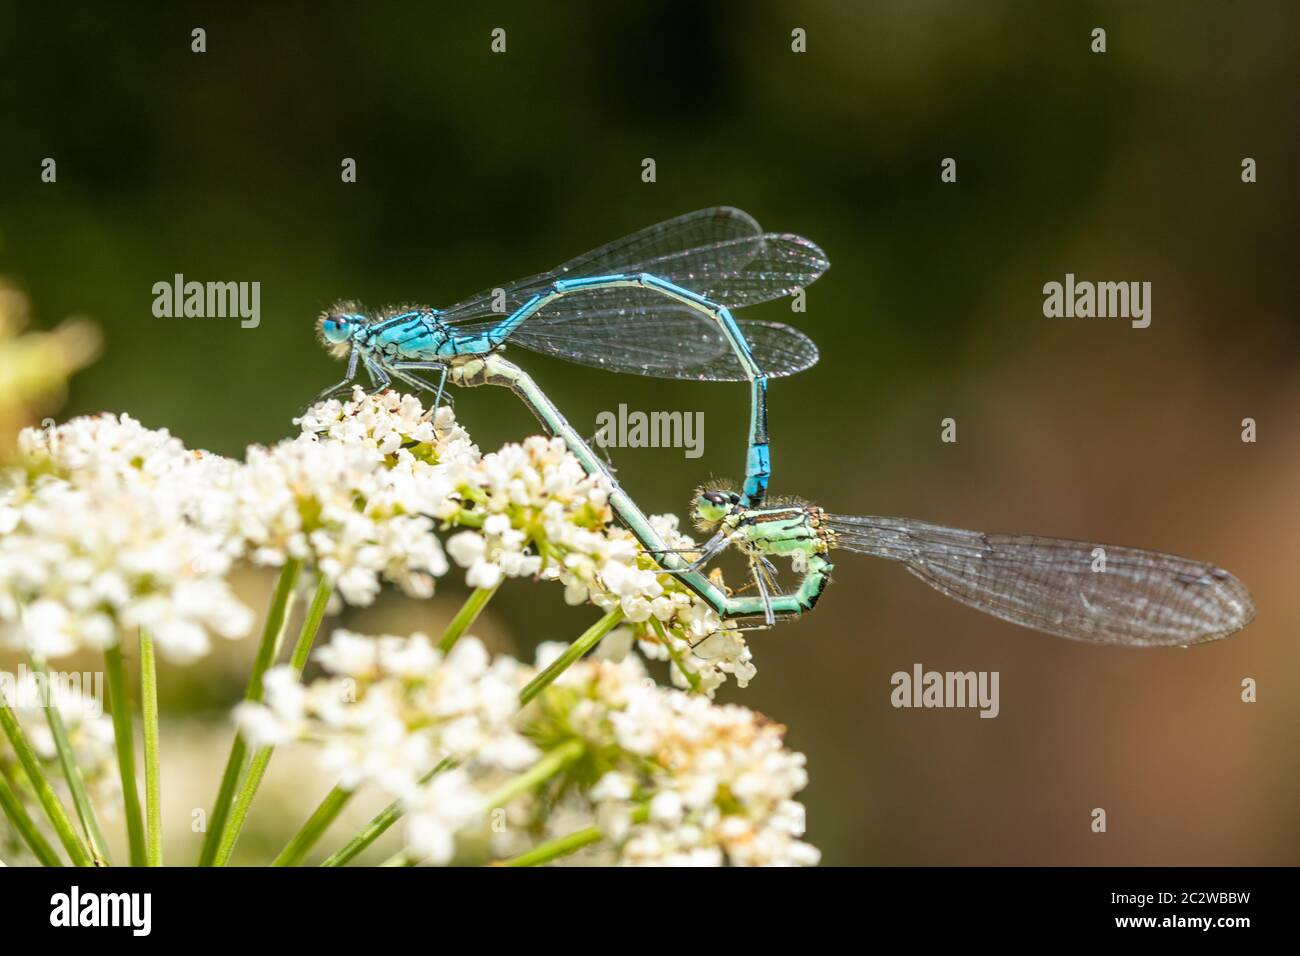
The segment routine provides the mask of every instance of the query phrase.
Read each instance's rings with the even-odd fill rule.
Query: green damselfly
[[[1249,624],[1256,610],[1247,588],[1226,570],[1192,559],[1148,550],[1025,534],[993,534],[954,528],[907,518],[832,515],[805,501],[790,498],[759,509],[746,506],[737,491],[707,486],[696,494],[692,514],[701,530],[713,532],[713,538],[689,565],[672,573],[698,573],[708,561],[732,544],[746,556],[769,626],[778,616],[810,611],[831,579],[833,549],[892,560],[950,598],[998,618],[1053,635],[1086,642],[1135,646],[1182,646],[1224,638]],[[788,558],[803,580],[793,594],[779,594],[773,558]]]
[[[713,534],[709,541],[683,555],[669,548],[588,445],[528,375],[498,354],[454,364],[451,381],[460,386],[495,385],[512,389],[551,433],[560,436],[588,473],[605,475],[612,487],[610,505],[624,523],[667,572],[674,574],[725,619],[763,619],[763,627],[813,609],[832,577],[831,551],[838,549],[896,561],[945,595],[995,617],[1054,635],[1094,643],[1139,646],[1189,645],[1226,637],[1250,623],[1255,613],[1253,599],[1238,579],[1214,565],[1160,552],[1023,534],[985,534],[903,518],[836,516],[800,499],[784,499],[762,509],[745,506],[742,493],[723,487],[703,487],[693,500],[692,515],[699,529]],[[748,559],[757,596],[724,592],[704,571],[706,564],[733,545]],[[801,579],[797,590],[783,594],[777,585],[774,558],[788,558]]]

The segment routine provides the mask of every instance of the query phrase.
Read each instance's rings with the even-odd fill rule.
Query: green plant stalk
[[[656,618],[652,616],[650,620],[653,628],[666,649],[672,662],[685,677],[692,693],[699,693],[701,682],[698,672],[686,666],[679,653],[674,647],[662,623]]]
[[[289,559],[282,570],[278,580],[244,698],[245,701],[260,702],[263,692],[263,676],[277,657],[286,626],[294,588],[302,568],[302,562],[295,559]],[[233,799],[242,773],[248,746],[241,733],[236,732],[210,819],[198,862],[198,866],[212,866],[224,834]]]
[[[490,588],[479,588],[472,592],[445,630],[437,645],[438,649],[445,654],[450,651],[458,640],[473,623],[500,586],[499,583]]]
[[[599,842],[604,836],[599,827],[592,826],[542,844],[530,850],[497,865],[508,867],[528,867],[540,865],[571,854],[589,845]]]
[[[32,786],[38,800],[74,865],[87,867],[92,865],[92,858],[77,834],[71,821],[40,766],[38,757],[27,740],[15,715],[7,703],[0,702],[0,726],[9,740]]]
[[[572,739],[550,751],[529,770],[508,782],[488,797],[486,803],[488,809],[494,809],[508,802],[516,796],[533,788],[549,779],[582,754],[585,749],[584,741]],[[372,819],[358,836],[322,863],[321,867],[336,867],[343,866],[372,844],[402,816],[404,811],[400,801],[394,801]],[[420,780],[424,784],[439,772],[452,765],[453,761],[447,757]],[[403,851],[381,865],[410,865],[409,862],[397,862],[407,859]]]
[[[274,748],[270,746],[261,746],[254,752],[232,808],[212,865],[219,867],[227,865],[239,838],[254,796],[273,754]]]
[[[56,852],[45,839],[23,805],[21,799],[12,787],[4,770],[0,766],[0,808],[41,864],[47,867],[62,867],[62,863]]]
[[[373,817],[356,837],[321,863],[321,867],[340,867],[345,865],[370,846],[392,826],[402,815],[404,811],[400,801],[394,801]],[[419,783],[425,783],[432,779],[435,775],[453,765],[451,758],[445,758],[422,778]]]
[[[522,689],[519,696],[521,704],[527,704],[555,680],[573,663],[594,647],[603,637],[623,620],[624,613],[620,605],[613,608],[578,638],[549,666]]]
[[[299,635],[291,654],[290,665],[300,677],[304,671],[331,596],[333,592],[333,585],[322,572],[317,578],[317,586]]]
[[[44,660],[29,653],[28,660],[33,670],[44,678],[45,694],[44,711],[58,755],[62,770],[95,865],[100,866],[110,865],[110,858],[105,840],[86,789],[83,776],[79,767],[60,712],[53,698],[53,690],[48,669]]]
[[[324,798],[298,832],[272,862],[273,867],[298,866],[323,835],[352,797],[354,792],[336,785]]]
[[[604,832],[597,826],[591,826],[545,843],[496,865],[510,867],[528,867],[544,864],[571,854],[604,838]],[[643,805],[634,810],[631,816],[631,823],[644,823],[649,817],[649,805]]]
[[[274,752],[274,746],[262,746],[255,751],[237,795],[218,848],[214,862],[218,867],[226,865],[241,834],[254,798]],[[291,654],[290,664],[296,675],[301,676],[308,659],[333,589],[332,584],[323,574],[318,574],[316,590]]]
[[[146,851],[143,816],[136,781],[134,741],[130,703],[126,688],[125,670],[121,645],[117,644],[105,649],[105,668],[108,685],[118,764],[123,795],[131,866],[144,866],[146,862]]]
[[[321,863],[321,867],[341,867],[345,865],[370,846],[392,826],[404,812],[400,801],[393,801],[368,822],[361,832],[344,846]]]
[[[141,627],[139,634],[142,718],[144,750],[146,832],[146,865],[153,867],[163,866],[160,769],[159,722],[156,663],[154,644],[150,635]]]
[[[584,753],[586,745],[583,740],[571,739],[547,752],[533,767],[509,781],[488,796],[486,803],[489,809],[495,809],[502,806],[518,795],[529,791],[554,776]]]

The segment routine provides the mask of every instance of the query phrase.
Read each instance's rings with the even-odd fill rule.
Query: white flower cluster
[[[239,706],[240,728],[253,745],[308,741],[320,748],[320,764],[345,787],[374,786],[402,803],[406,811],[406,853],[417,861],[443,865],[457,858],[459,835],[489,836],[498,854],[520,853],[549,838],[599,823],[609,857],[626,864],[815,865],[819,853],[801,840],[804,810],[793,797],[807,782],[803,756],[783,749],[782,728],[741,707],[716,705],[708,698],[654,685],[635,656],[620,663],[591,659],[574,664],[528,706],[520,708],[518,692],[560,652],[560,645],[543,645],[535,668],[502,656],[491,662],[480,642],[467,636],[444,658],[424,636],[370,638],[340,630],[316,655],[328,675],[303,686],[289,667],[268,673],[266,703]],[[506,830],[488,826],[493,792],[560,747],[580,742],[582,754],[504,803]]]
[[[430,464],[435,431],[416,400],[389,393],[348,404],[325,402],[304,419],[303,435],[269,448],[250,448],[246,463],[187,449],[164,430],[148,430],[127,415],[79,418],[57,428],[25,430],[20,437],[18,466],[7,471],[0,486],[0,634],[11,644],[48,658],[110,645],[135,628],[147,628],[165,657],[187,663],[207,654],[210,634],[239,638],[250,630],[253,615],[231,592],[225,580],[234,559],[244,557],[259,565],[280,566],[291,557],[321,569],[350,604],[370,603],[383,577],[418,597],[431,594],[433,577],[446,572],[447,564],[427,513],[446,500],[456,462],[476,460],[477,450],[449,421],[437,448],[448,464]]]
[[[613,764],[588,791],[596,820],[617,850],[618,862],[630,865],[816,865],[821,854],[803,840],[805,810],[793,797],[808,784],[804,755],[783,748],[783,727],[742,706],[713,704],[708,698],[658,686],[648,679],[639,658],[630,657],[620,663],[596,660],[583,661],[564,672],[542,706],[569,709],[548,719],[559,719]],[[539,667],[560,651],[559,645],[545,645],[539,651]]]
[[[266,449],[251,448],[234,484],[234,535],[244,542],[254,563],[277,566],[292,558],[316,567],[334,582],[344,600],[357,606],[372,603],[384,578],[417,598],[431,595],[434,579],[448,569],[431,517],[448,500],[460,462],[477,460],[477,451],[444,411],[445,441],[415,397],[387,392],[371,397],[360,396],[345,404],[333,399],[316,406],[301,420],[303,435]]]
[[[482,456],[446,407],[431,417],[417,399],[391,391],[369,396],[357,389],[350,400],[321,402],[300,418],[301,434],[269,447],[251,447],[243,461],[191,450],[163,430],[147,429],[126,415],[90,417],[21,434],[16,460],[0,472],[0,641],[45,659],[112,646],[138,628],[148,631],[165,657],[186,664],[207,654],[213,636],[241,637],[254,623],[227,580],[234,565],[310,568],[354,606],[372,602],[386,583],[423,598],[450,568],[437,532],[448,532],[446,551],[474,588],[490,590],[509,577],[558,582],[569,604],[591,603],[623,621],[591,654],[521,707],[520,694],[560,651],[545,645],[534,667],[489,655],[479,641],[465,636],[445,655],[425,635],[369,637],[340,630],[314,654],[326,675],[305,685],[292,667],[273,668],[264,675],[265,700],[236,707],[239,730],[254,746],[309,742],[318,746],[320,768],[345,789],[375,789],[402,805],[406,853],[419,862],[442,864],[489,852],[545,851],[548,839],[597,827],[606,860],[630,864],[811,864],[819,854],[802,840],[803,810],[793,797],[807,784],[802,755],[785,750],[780,727],[743,708],[714,706],[710,695],[730,676],[742,687],[755,673],[744,638],[674,577],[663,573],[630,533],[614,525],[607,477],[587,475],[559,439],[533,438]],[[112,725],[90,698],[58,698],[82,770],[103,808],[118,805]],[[20,720],[44,760],[55,759],[54,744],[40,708],[19,708]],[[629,650],[636,644],[647,658],[667,661],[678,690],[656,686]],[[650,519],[669,548],[694,547],[671,516]]]
[[[586,475],[559,439],[532,438],[483,457],[444,406],[434,423],[416,398],[391,391],[368,397],[358,389],[351,400],[321,402],[301,418],[302,435],[267,448],[251,447],[244,462],[187,449],[164,430],[149,430],[128,416],[100,415],[21,434],[18,464],[0,476],[0,639],[48,658],[110,645],[135,628],[147,628],[168,659],[188,663],[206,654],[211,633],[233,638],[247,633],[253,619],[225,582],[235,560],[276,568],[293,559],[324,573],[348,604],[370,604],[386,580],[414,596],[425,597],[448,568],[434,523],[467,528],[452,535],[446,547],[473,587],[492,588],[506,577],[532,576],[563,583],[568,602],[620,607],[647,655],[671,659],[674,682],[711,692],[730,674],[743,686],[754,675],[748,647],[739,635],[673,577],[661,574],[630,533],[613,525],[606,478]],[[676,531],[676,518],[655,518],[668,545],[687,548],[693,542]]]
[[[541,753],[514,728],[519,692],[531,675],[509,657],[491,661],[481,642],[463,637],[445,658],[424,635],[370,638],[339,629],[314,655],[329,675],[304,686],[289,666],[267,672],[265,704],[240,704],[235,711],[242,732],[254,746],[307,738],[321,745],[321,765],[348,790],[369,784],[406,803],[409,849],[421,859],[442,864],[452,859],[455,833],[482,821],[487,809],[473,781],[527,768]],[[442,760],[456,763],[426,781],[427,776]]]
[[[484,456],[476,468],[464,470],[458,495],[484,515],[480,529],[459,531],[447,540],[447,553],[465,570],[470,587],[492,588],[505,577],[535,576],[564,584],[566,602],[577,605],[589,601],[606,610],[620,606],[648,657],[673,660],[672,679],[684,688],[694,678],[704,691],[711,692],[731,673],[742,688],[755,674],[748,647],[737,630],[725,627],[717,614],[671,576],[663,574],[631,533],[612,524],[608,483],[602,476],[588,476],[560,439],[535,437]],[[689,548],[695,542],[678,532],[676,516],[654,516],[650,520],[669,548]],[[663,636],[651,625],[652,619],[662,624]]]
[[[45,658],[61,657],[84,647],[101,648],[115,644],[120,632],[148,628],[162,653],[176,661],[191,661],[207,653],[210,632],[236,638],[251,628],[252,615],[233,595],[224,580],[234,549],[220,530],[197,521],[194,488],[210,486],[214,474],[224,471],[221,462],[187,451],[164,431],[149,431],[129,417],[102,416],[78,419],[52,430],[27,429],[20,436],[20,465],[0,477],[0,639]]]

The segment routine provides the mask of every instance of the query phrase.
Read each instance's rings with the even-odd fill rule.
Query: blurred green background
[[[28,290],[39,328],[80,313],[103,328],[104,356],[76,378],[60,417],[109,409],[169,428],[191,445],[229,454],[293,433],[290,418],[341,371],[314,341],[313,318],[337,298],[444,305],[692,208],[728,203],[821,244],[833,263],[800,316],[773,302],[745,316],[796,322],[821,345],[820,365],[771,387],[775,493],[801,493],[835,512],[908,515],[982,530],[1019,530],[1145,546],[1214,560],[1243,578],[1258,599],[1259,620],[1223,644],[1185,651],[1139,652],[1083,646],[1015,628],[948,602],[898,568],[845,554],[817,613],[751,639],[759,674],[750,688],[720,694],[788,724],[790,745],[809,754],[808,833],[828,863],[1294,864],[1300,861],[1300,590],[1295,587],[1300,529],[1300,338],[1295,289],[1299,16],[1293,3],[486,4],[476,11],[379,4],[239,10],[201,6],[69,8],[5,4],[0,21],[0,272]],[[617,451],[619,477],[647,511],[684,511],[695,483],[741,470],[747,389],[619,377],[513,351],[581,429],[605,409],[706,411],[704,458],[666,448]],[[577,635],[592,612],[564,606],[560,591],[517,580],[502,589],[478,630],[504,651]],[[890,674],[919,662],[927,669],[1000,671],[1002,715],[891,709]],[[1043,318],[1041,286],[1070,272],[1082,279],[1152,282],[1153,324],[1141,331],[1120,320]],[[262,321],[153,318],[151,286],[177,272],[192,280],[260,281]],[[167,672],[168,711],[215,719],[241,689],[253,641],[234,648],[230,666]],[[537,429],[510,395],[485,389],[457,394],[459,414],[485,451]],[[436,629],[464,597],[451,580],[431,605],[387,598],[342,620],[364,630]],[[314,794],[266,843],[274,851],[315,801]],[[226,737],[221,734],[199,799],[209,801]],[[39,182],[42,158],[58,160],[58,184]],[[1258,184],[1240,182],[1242,157],[1258,160]],[[1239,702],[1244,677],[1259,681],[1259,703]],[[341,158],[357,159],[358,183],[340,183]],[[957,159],[958,183],[940,183],[941,158]],[[492,28],[507,29],[507,54],[489,53]],[[1089,832],[1092,808],[1108,810],[1108,833]],[[191,28],[206,28],[208,53],[190,53]],[[1090,30],[1107,29],[1107,53],[1090,53]],[[939,442],[944,417],[957,419],[957,444]],[[808,53],[790,52],[792,28],[807,30]],[[1258,443],[1240,441],[1242,418],[1257,419]],[[642,158],[656,159],[658,182],[641,182]]]

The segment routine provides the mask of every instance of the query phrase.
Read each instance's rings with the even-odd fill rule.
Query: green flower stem
[[[582,754],[585,749],[584,741],[573,739],[552,750],[527,771],[508,782],[488,797],[486,803],[489,810],[500,807],[516,796],[533,788],[549,779]],[[322,863],[321,867],[337,867],[345,865],[372,844],[405,813],[400,801],[394,801],[372,819],[358,836]],[[386,861],[381,866],[408,866],[412,864],[403,851]],[[447,757],[420,780],[422,784],[454,763]]]
[[[519,696],[521,704],[527,704],[555,680],[573,663],[594,647],[603,637],[623,620],[624,614],[621,606],[616,606],[572,643],[556,660],[522,689]]]
[[[508,782],[489,795],[486,802],[489,809],[501,807],[520,794],[527,792],[554,776],[584,753],[586,745],[584,741],[579,739],[571,739],[551,750],[528,770]]]
[[[509,867],[526,867],[544,864],[571,854],[604,838],[604,832],[598,827],[592,826],[549,841],[497,865]],[[631,819],[632,824],[645,822],[649,817],[649,805],[642,805],[632,812]]]
[[[253,800],[263,778],[274,751],[273,746],[262,746],[255,751],[236,798],[219,845],[214,863],[218,866],[226,865],[240,836]],[[332,584],[323,573],[318,573],[316,591],[291,653],[290,665],[297,676],[302,676],[333,589]]]
[[[571,854],[589,845],[599,842],[604,836],[599,827],[593,826],[575,832],[540,845],[498,865],[509,867],[529,867],[543,864]]]
[[[54,699],[54,690],[45,660],[28,653],[30,667],[43,678],[45,699],[44,711],[58,755],[62,771],[66,780],[94,862],[95,866],[107,866],[111,863],[106,842],[100,828],[79,767],[60,712]]]
[[[47,867],[62,867],[62,863],[56,852],[46,840],[24,807],[20,798],[13,788],[3,767],[0,765],[0,808],[41,864]]]
[[[38,757],[27,740],[15,715],[7,703],[0,702],[0,726],[9,740],[32,786],[38,800],[74,865],[79,866],[91,866],[93,861],[89,853],[77,834],[71,821],[40,766]]]
[[[413,866],[413,862],[407,854],[402,850],[378,865],[381,867],[409,867]]]
[[[479,588],[472,592],[461,608],[446,628],[437,646],[439,650],[445,654],[450,651],[458,640],[474,622],[499,587],[499,583],[490,588]]]
[[[263,676],[278,656],[289,614],[294,588],[302,568],[302,562],[295,559],[288,559],[278,580],[244,698],[245,701],[260,702],[263,694]],[[237,732],[234,739],[215,802],[197,865],[212,866],[215,859],[226,828],[226,823],[247,755],[247,745],[243,735]]]
[[[318,573],[316,590],[291,655],[290,664],[299,676],[303,673],[310,656],[313,645],[333,591],[333,583],[322,573]]]
[[[701,682],[698,672],[686,666],[680,654],[673,645],[662,623],[656,618],[652,616],[650,620],[657,636],[667,650],[672,662],[685,677],[692,693],[699,693]]]
[[[244,776],[213,862],[214,866],[222,867],[227,864],[240,835],[253,799],[267,768],[274,750],[272,746],[262,746],[255,751]]]
[[[321,863],[321,867],[340,867],[345,865],[371,845],[391,827],[401,816],[404,811],[399,801],[394,801],[368,822],[361,832],[342,848]]]
[[[347,844],[321,863],[321,867],[340,867],[345,865],[371,845],[399,819],[404,811],[400,801],[394,801],[369,821],[362,831]],[[420,780],[421,784],[427,782],[440,772],[454,764],[450,758],[445,758]]]
[[[274,867],[286,867],[299,865],[311,849],[334,821],[353,795],[354,791],[337,786],[328,793],[302,827],[270,865]]]
[[[122,649],[120,643],[105,649],[105,666],[119,771],[123,795],[131,866],[143,866],[147,863],[143,816],[136,781],[134,741],[130,700],[128,696]]]
[[[146,862],[149,867],[163,866],[159,741],[159,723],[155,650],[151,636],[142,628],[138,638],[140,654],[142,717],[144,748],[146,831]]]

